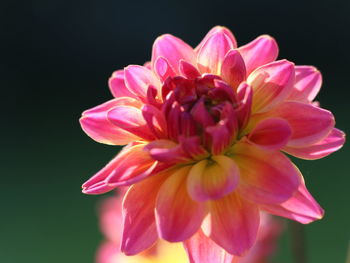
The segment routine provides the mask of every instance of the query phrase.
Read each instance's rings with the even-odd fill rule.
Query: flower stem
[[[306,263],[306,248],[305,235],[303,225],[297,222],[293,221],[289,221],[290,230],[292,243],[292,247],[295,263]]]

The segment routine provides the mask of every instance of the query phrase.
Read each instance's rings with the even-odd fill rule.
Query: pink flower
[[[153,262],[166,263],[186,263],[188,260],[184,248],[178,243],[170,243],[160,240],[151,248],[135,256],[125,256],[119,249],[120,241],[122,233],[121,228],[122,217],[121,213],[122,201],[122,194],[117,197],[109,197],[102,202],[99,208],[100,227],[106,239],[100,246],[97,252],[96,259],[96,263],[148,263]],[[220,247],[208,238],[200,231],[193,237],[184,243],[190,262],[196,262],[200,263],[205,262],[216,263],[220,257],[225,258],[228,263],[254,263],[269,262],[268,259],[274,252],[277,240],[282,230],[281,224],[270,216],[264,213],[261,218],[261,226],[259,230],[257,241],[251,250],[243,257],[234,257],[228,254]]]
[[[213,28],[195,49],[172,35],[162,35],[154,42],[151,62],[143,66],[131,65],[114,73],[109,81],[111,91],[115,98],[103,104],[84,112],[80,121],[84,131],[97,142],[114,145],[128,144],[112,161],[83,185],[83,192],[89,194],[101,194],[121,186],[130,186],[123,203],[123,230],[121,249],[126,255],[134,255],[150,247],[160,238],[172,242],[184,241],[201,233],[230,254],[241,256],[254,245],[259,227],[260,210],[306,223],[322,218],[323,210],[307,191],[301,173],[283,152],[305,159],[319,159],[341,148],[345,139],[344,133],[334,127],[335,123],[332,113],[317,106],[312,103],[321,86],[321,74],[311,66],[297,66],[286,60],[277,60],[278,48],[274,38],[264,35],[239,48],[233,35],[227,28],[217,26]]]

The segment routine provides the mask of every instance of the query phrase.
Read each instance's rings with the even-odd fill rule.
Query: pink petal
[[[163,57],[158,57],[155,62],[154,67],[155,71],[160,79],[163,83],[168,77],[172,77],[176,75],[175,74],[174,69],[170,66],[168,60]]]
[[[139,146],[139,144],[131,143],[130,144],[124,147],[117,156],[110,161],[107,165],[82,185],[83,189],[83,193],[92,194],[99,194],[107,192],[115,188],[116,188],[116,186],[107,184],[106,180],[111,173],[117,168],[119,164],[125,157],[126,156],[137,147]]]
[[[293,197],[283,203],[279,204],[269,205],[263,205],[262,208],[268,212],[272,214],[288,218],[299,222],[305,224],[309,223],[322,218],[324,214],[324,211],[307,190],[304,182],[302,182]]]
[[[125,81],[126,87],[134,94],[142,99],[146,98],[147,96],[147,90],[149,85],[151,85],[155,87],[160,87],[160,84],[158,80],[154,74],[147,68],[142,66],[136,65],[130,65],[124,69]]]
[[[205,106],[204,101],[203,99],[199,100],[198,100],[191,110],[191,114],[195,121],[203,127],[211,126],[215,124],[213,117],[211,116]]]
[[[193,165],[188,175],[187,182],[187,187],[191,198],[199,202],[203,202],[209,200],[213,200],[221,198],[226,195],[230,193],[235,189],[238,184],[239,178],[239,171],[237,166],[232,159],[223,155],[211,156],[211,163],[207,160],[203,160]]]
[[[291,93],[288,98],[288,100],[293,100],[302,102],[309,103],[313,101],[317,95],[321,87],[322,83],[322,76],[320,72],[316,68],[312,66],[296,66],[295,69],[296,76],[294,88],[293,88]]]
[[[251,42],[243,46],[238,49],[242,56],[245,62],[246,70],[248,75],[257,68],[261,66],[269,63],[275,61],[278,55],[279,49],[278,51],[278,46],[274,38],[267,35],[262,35],[257,38]]]
[[[247,82],[253,89],[253,105],[252,109],[254,113],[267,111],[275,106],[280,103],[287,98],[293,87],[295,77],[294,64],[288,61],[284,60],[280,60],[263,66],[257,69],[248,76]]]
[[[148,151],[152,158],[158,161],[170,163],[176,163],[190,161],[190,156],[186,154],[186,152],[182,149],[181,145],[169,140],[161,139],[163,140],[156,140],[149,143],[144,149]]]
[[[148,152],[144,150],[145,144],[138,144],[133,147],[130,151],[126,153],[120,161],[118,165],[106,179],[107,183],[111,185],[120,186],[125,186],[133,184],[144,179],[145,178],[155,174],[160,171],[165,169],[169,167],[169,165],[160,164],[151,157]]]
[[[235,145],[233,151],[233,158],[240,170],[240,183],[238,189],[243,197],[253,202],[262,204],[267,203],[280,203],[285,201],[292,196],[299,186],[300,182],[300,172],[286,156],[279,152],[273,152],[265,151],[247,143],[242,142]]]
[[[225,56],[229,50],[234,48],[233,44],[231,40],[222,30],[211,35],[206,41],[203,45],[198,52],[197,59],[197,64],[199,69],[201,73],[208,73],[219,74]]]
[[[345,142],[345,133],[335,128],[334,128],[327,137],[320,141],[312,145],[298,148],[292,147],[284,147],[282,150],[296,157],[309,160],[313,160],[322,158],[338,150],[342,147]]]
[[[330,132],[333,128],[335,123],[334,118],[331,112],[312,105],[294,101],[289,101],[282,104],[277,108],[266,115],[273,117],[278,117],[287,120],[292,130],[292,134],[290,139],[287,145],[289,147],[302,147],[309,146],[318,142],[326,137]]]
[[[252,103],[253,93],[252,89],[247,83],[243,82],[238,86],[237,93],[238,100],[240,103],[237,109],[236,108],[238,122],[240,129],[243,130],[246,126],[250,117],[251,113],[251,109]]]
[[[191,167],[192,166],[186,166],[178,169],[167,179],[160,189],[156,203],[156,221],[159,235],[164,239],[171,242],[183,241],[187,239],[197,232],[201,224],[206,212],[204,204],[193,201],[187,193],[186,182],[187,175]]]
[[[134,185],[130,187],[123,200],[123,230],[121,246],[121,250],[127,255],[134,255],[152,246],[157,241],[158,237],[155,221],[154,208],[155,210],[156,199],[159,189],[167,177],[167,173],[162,173]]]
[[[200,49],[210,37],[214,34],[218,33],[225,34],[231,42],[234,48],[238,47],[237,46],[237,42],[234,36],[231,31],[227,28],[222,26],[215,26],[209,31],[201,42],[195,49],[195,50],[197,53]]]
[[[287,144],[292,132],[290,127],[287,121],[283,119],[277,118],[269,118],[263,120],[258,123],[248,136],[249,141],[256,145],[264,150],[272,151],[273,150],[278,150]]]
[[[162,112],[157,107],[147,104],[146,104],[142,106],[142,114],[143,118],[147,124],[148,129],[158,138],[166,138],[167,136],[167,124],[164,116]]]
[[[180,73],[185,77],[188,79],[194,79],[200,76],[200,74],[197,69],[196,67],[189,63],[183,60],[180,61],[179,69]]]
[[[142,138],[145,140],[152,140],[156,137],[149,128],[144,118],[141,110],[135,107],[121,105],[123,106],[117,106],[112,109],[107,113],[107,117],[110,122],[121,129],[123,129],[133,134],[138,137]]]
[[[110,122],[107,118],[107,114],[109,110],[117,106],[124,105],[131,105],[137,107],[141,107],[141,103],[136,100],[131,98],[121,97],[109,101],[86,111],[82,115],[80,122],[82,129],[93,139],[98,142],[113,145],[124,145],[132,141],[139,140],[139,137],[116,126]]]
[[[87,194],[100,194],[111,190],[119,186],[123,186],[130,185],[169,167],[169,165],[164,165],[158,164],[158,162],[152,159],[150,155],[145,151],[143,149],[145,145],[138,143],[133,143],[124,148],[110,163],[94,176],[85,183],[83,185],[83,192]]]
[[[189,239],[184,242],[184,246],[189,258],[190,263],[232,263],[233,256],[227,253],[224,249],[219,246],[209,238],[200,230]]]
[[[183,150],[194,160],[200,160],[205,158],[209,156],[209,154],[201,144],[201,140],[199,136],[186,137],[180,136],[179,141]]]
[[[242,81],[246,80],[246,70],[244,61],[242,57],[238,51],[236,50],[230,50],[226,55],[222,63],[221,70],[221,77],[229,84],[236,90],[239,85]]]
[[[117,98],[120,97],[126,97],[137,98],[135,95],[128,90],[125,84],[124,77],[124,70],[117,70],[119,71],[115,71],[109,79],[109,87],[111,92],[113,96]]]
[[[208,236],[216,243],[223,248],[229,253],[234,255],[241,256],[250,248],[252,247],[256,239],[259,223],[259,212],[258,207],[234,194],[230,194],[216,201],[210,202],[210,212],[203,225],[203,231]]]
[[[154,66],[157,57],[163,57],[167,60],[169,64],[176,74],[179,74],[179,63],[181,59],[185,60],[194,65],[195,59],[195,53],[193,49],[187,44],[180,39],[169,34],[165,34],[157,38],[153,45],[152,56],[152,62]]]

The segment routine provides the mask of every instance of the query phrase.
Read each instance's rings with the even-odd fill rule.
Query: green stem
[[[293,255],[294,255],[295,263],[306,263],[306,248],[305,235],[303,225],[297,222],[293,221],[289,221],[290,230],[292,243]]]

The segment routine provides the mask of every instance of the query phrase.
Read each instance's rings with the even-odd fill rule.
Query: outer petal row
[[[93,139],[98,142],[107,144],[116,145],[124,145],[130,142],[138,140],[140,137],[137,136],[123,129],[116,126],[109,121],[107,117],[108,112],[115,107],[120,106],[124,106],[126,105],[136,107],[141,107],[141,103],[135,99],[126,97],[121,97],[109,101],[84,112],[83,113],[80,122],[82,129]]]

